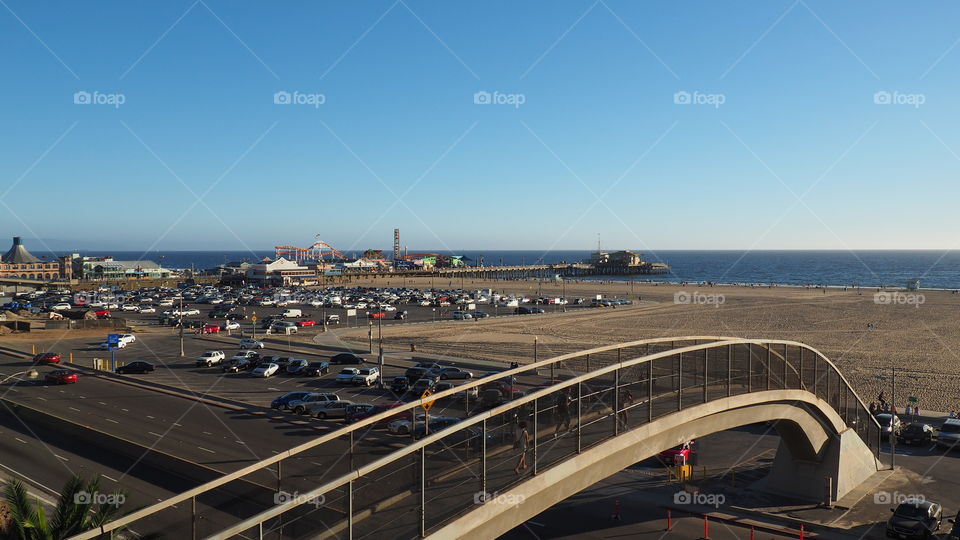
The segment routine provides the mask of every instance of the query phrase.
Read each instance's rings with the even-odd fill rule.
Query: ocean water
[[[656,276],[616,277],[610,278],[662,281],[805,285],[850,286],[874,287],[882,285],[905,286],[908,280],[919,279],[922,288],[960,289],[960,251],[695,251],[666,250],[644,253],[644,260],[667,263],[672,268],[670,273]],[[213,268],[226,262],[243,260],[254,262],[264,257],[274,257],[273,251],[161,251],[146,253],[140,252],[82,253],[86,255],[110,255],[119,260],[152,260],[166,267],[206,269]],[[528,251],[466,250],[455,254],[465,256],[476,265],[482,257],[484,265],[576,262],[588,259],[591,252],[586,250]]]

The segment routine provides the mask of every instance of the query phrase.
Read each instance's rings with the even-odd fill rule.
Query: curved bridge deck
[[[381,438],[372,436],[377,417],[353,424],[75,537],[86,539],[127,526],[144,535],[160,525],[165,535],[220,538],[382,538],[456,537],[469,533],[485,537],[507,531],[569,491],[574,492],[626,466],[695,436],[757,421],[774,420],[784,442],[774,472],[782,477],[828,472],[836,477],[835,495],[863,480],[842,471],[843,458],[863,469],[877,465],[881,428],[832,362],[814,349],[797,342],[696,336],[645,340],[567,354],[510,370],[496,377],[507,386],[512,375],[537,373],[549,385],[401,447],[383,445]],[[523,475],[514,473],[519,455],[513,443],[519,422],[526,422],[532,439]],[[234,524],[213,523],[203,520],[205,507],[229,508],[236,500],[244,503]],[[485,494],[524,494],[528,502],[523,505],[489,504]],[[454,393],[496,380],[488,377],[433,395],[432,400],[459,399]],[[393,410],[418,412],[422,399]]]

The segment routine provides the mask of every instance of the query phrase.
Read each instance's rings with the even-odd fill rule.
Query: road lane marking
[[[101,477],[102,476],[105,478],[114,482],[118,482],[116,479],[112,478],[109,476],[101,473]]]
[[[147,433],[155,436],[158,437],[163,437],[163,435],[155,433],[156,432],[149,432]]]
[[[201,432],[206,435],[212,435],[212,433],[205,431]]]
[[[53,455],[58,458],[64,461],[69,461],[69,459],[54,453]]]
[[[107,404],[104,402],[98,402],[98,404],[106,406]]]
[[[121,410],[125,412],[129,412],[129,410],[125,408],[121,408]]]
[[[26,476],[0,463],[0,466],[13,474],[21,477],[25,479],[29,482],[44,489],[53,494],[57,494],[58,492]],[[29,494],[52,506],[57,505],[54,501],[28,491]]]
[[[311,462],[311,464],[321,467],[323,466],[323,464],[315,462]]]
[[[147,418],[151,419],[155,419],[155,417],[150,415],[147,415]]]
[[[182,427],[182,424],[181,424],[174,422],[173,425],[175,426]]]
[[[75,408],[71,406],[67,408],[77,412],[80,412],[80,409]]]
[[[119,422],[109,418],[105,418],[105,420],[116,424],[119,424]]]
[[[215,451],[201,447],[198,446],[197,448],[204,451],[211,453],[216,453]]]
[[[17,437],[15,437],[15,441],[16,440],[24,444],[28,444],[27,441],[25,441]]]
[[[38,400],[47,401],[47,399],[42,397],[37,397]]]
[[[83,395],[79,396],[80,399],[86,399],[86,396],[81,396]]]

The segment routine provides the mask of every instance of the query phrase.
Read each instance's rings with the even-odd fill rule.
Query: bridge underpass
[[[813,478],[831,477],[834,498],[838,498],[878,470],[880,428],[834,365],[819,353],[801,343],[699,336],[638,341],[560,356],[505,372],[499,378],[535,372],[558,383],[465,420],[396,451],[368,441],[376,419],[369,419],[317,439],[108,524],[102,533],[127,525],[142,533],[152,532],[137,525],[148,517],[168,524],[163,533],[183,532],[193,537],[310,538],[426,537],[497,536],[560,500],[625,467],[689,439],[750,423],[772,421],[783,439],[767,487],[814,499],[822,497],[822,485],[812,484],[809,493],[795,490]],[[258,497],[262,510],[254,515],[240,515],[230,527],[204,520],[205,509],[224,488],[236,493],[239,478],[260,477],[267,467],[278,472],[277,494],[271,504]],[[299,458],[345,441],[348,449],[337,463],[323,471],[312,470]],[[525,420],[534,439],[527,457],[529,469],[518,476],[514,471],[520,453],[512,447],[517,423]],[[557,397],[563,391],[572,398],[569,430],[557,431]],[[523,496],[523,505],[484,504],[483,493]],[[434,400],[453,396],[454,390],[436,394]],[[465,386],[479,386],[494,379],[482,379]],[[75,537],[93,538],[100,530]],[[413,401],[404,408],[415,409],[421,404]]]

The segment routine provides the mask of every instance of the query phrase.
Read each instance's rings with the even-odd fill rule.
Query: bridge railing
[[[196,537],[310,538],[420,537],[540,471],[553,466],[586,449],[671,413],[721,398],[762,390],[803,389],[826,401],[861,436],[875,454],[879,453],[880,427],[834,365],[817,351],[796,342],[747,340],[699,336],[638,341],[560,356],[504,372],[501,376],[478,380],[435,395],[431,416],[454,415],[465,418],[448,428],[422,434],[423,420],[411,427],[419,440],[386,434],[375,417],[256,463],[78,537],[88,538],[126,526],[138,534],[178,531]],[[543,387],[524,386],[524,394],[486,411],[461,397],[463,388],[499,386],[505,397],[514,395],[513,375],[544,382]],[[515,440],[522,422],[531,436],[523,470]],[[392,410],[390,416],[418,411],[423,399]]]

